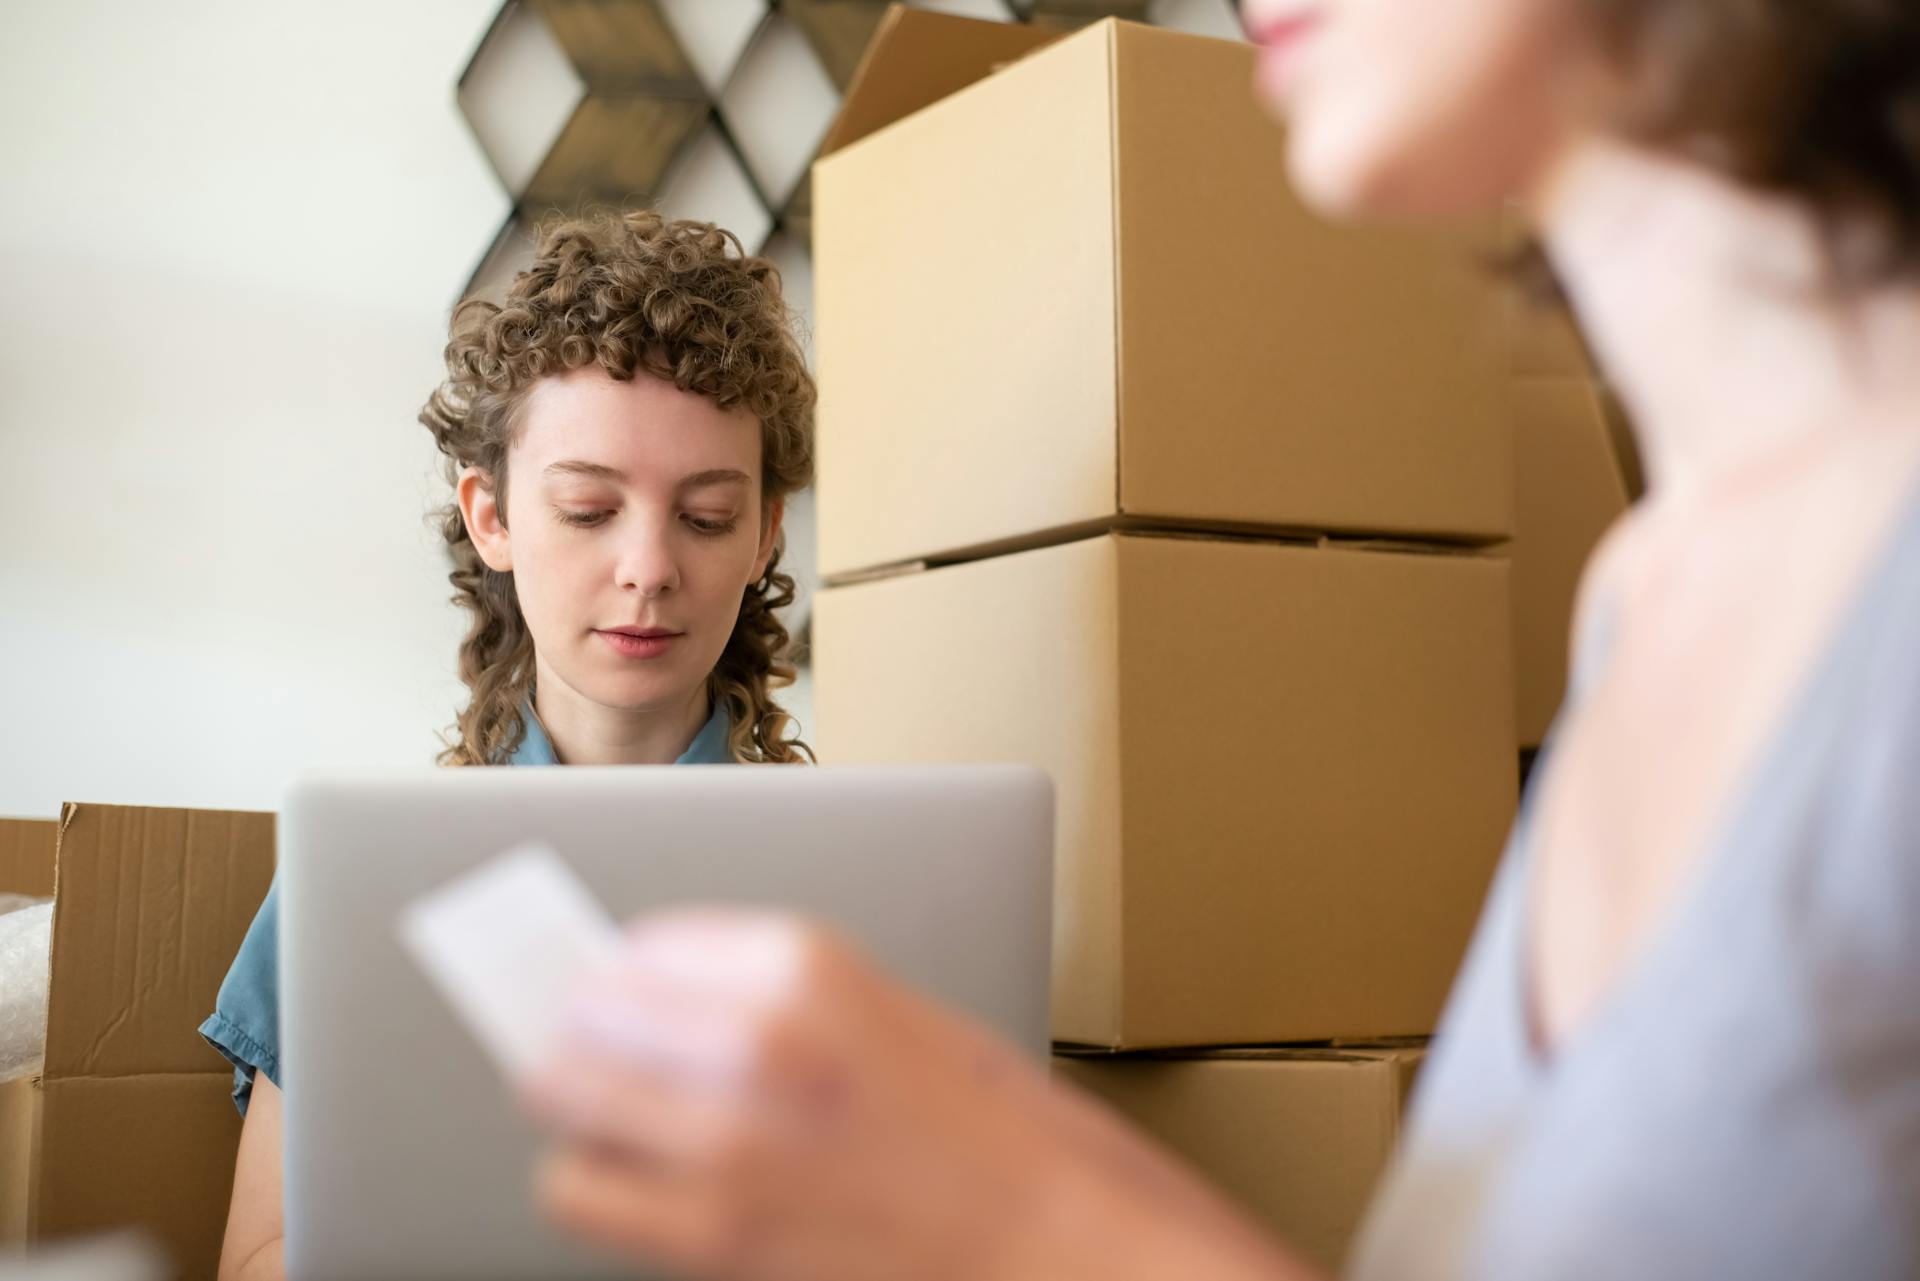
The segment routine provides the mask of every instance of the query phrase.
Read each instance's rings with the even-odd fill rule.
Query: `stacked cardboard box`
[[[1232,1161],[1377,1171],[1384,1140],[1332,1125],[1315,1144],[1254,1119],[1340,1115],[1356,1075],[1323,1069],[1373,1062],[1396,1108],[1407,1059],[1219,1058],[1208,1047],[1420,1036],[1431,1031],[1511,820],[1516,782],[1508,564],[1513,460],[1497,284],[1483,269],[1491,228],[1432,235],[1331,229],[1299,206],[1283,180],[1281,135],[1249,94],[1253,53],[1240,45],[1106,21],[1035,51],[1033,34],[960,23],[967,40],[927,37],[952,19],[898,12],[882,27],[814,176],[822,592],[814,619],[817,743],[828,762],[1014,760],[1045,766],[1057,784],[1055,1040],[1109,1057],[1062,1066],[1235,1188],[1225,1149],[1202,1138],[1236,1115],[1280,1145],[1263,1157],[1242,1144]],[[1311,1209],[1305,1181],[1277,1175],[1236,1189],[1281,1230],[1339,1221],[1308,1245],[1334,1258],[1359,1201],[1332,1215]],[[1136,1053],[1175,1049],[1184,1064]]]
[[[1403,1106],[1424,1052],[1420,1045],[1224,1050],[1191,1057],[1055,1058],[1055,1074],[1115,1106],[1138,1126],[1209,1175],[1223,1189],[1276,1230],[1296,1251],[1331,1275],[1338,1274],[1373,1191],[1400,1134]]]
[[[212,1277],[217,1269],[240,1125],[230,1098],[233,1072],[196,1033],[272,877],[273,816],[69,804],[59,821],[0,820],[0,891],[54,897],[46,1050],[42,1072],[0,1085],[0,1246],[34,1245],[72,1236],[137,1226],[164,1247],[179,1277]]]

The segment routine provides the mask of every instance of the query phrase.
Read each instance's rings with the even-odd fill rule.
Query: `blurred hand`
[[[1300,1277],[1306,1272],[1192,1177],[1083,1096],[1050,1082],[1043,1069],[975,1025],[885,978],[836,937],[787,916],[748,912],[700,912],[657,917],[635,927],[617,961],[584,985],[569,1013],[566,1043],[525,1088],[529,1106],[558,1136],[538,1178],[543,1211],[563,1229],[622,1254],[698,1277],[783,1281],[1070,1279]]]

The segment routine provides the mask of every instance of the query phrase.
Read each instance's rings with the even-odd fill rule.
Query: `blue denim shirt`
[[[278,893],[277,878],[262,903],[218,993],[215,1012],[200,1025],[199,1033],[235,1067],[234,1103],[244,1117],[249,1104],[255,1072],[262,1072],[277,1086],[281,1086],[277,977]],[[728,739],[731,726],[723,708],[718,707],[675,764],[719,764],[732,762]],[[551,740],[535,716],[528,714],[526,737],[506,763],[515,766],[559,765]]]

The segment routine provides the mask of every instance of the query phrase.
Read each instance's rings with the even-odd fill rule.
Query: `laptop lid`
[[[529,1184],[542,1137],[521,1114],[493,1063],[403,948],[395,925],[410,900],[528,840],[550,844],[619,920],[675,904],[724,902],[791,909],[832,923],[896,976],[980,1019],[1037,1056],[1047,1053],[1053,793],[1043,773],[1021,767],[677,767],[667,768],[464,769],[306,778],[290,790],[281,817],[281,986],[286,1266],[292,1279],[631,1277],[631,1269],[561,1241],[537,1219]]]

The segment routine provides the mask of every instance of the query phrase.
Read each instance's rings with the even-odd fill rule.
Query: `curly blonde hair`
[[[763,499],[769,504],[807,486],[812,479],[814,390],[774,265],[746,253],[735,235],[706,223],[667,220],[655,212],[601,213],[553,219],[539,227],[534,263],[516,278],[503,304],[468,298],[453,313],[445,356],[447,377],[419,414],[443,455],[450,484],[469,466],[483,474],[505,511],[506,460],[529,391],[544,377],[596,364],[617,381],[645,372],[710,399],[722,409],[744,408],[761,423]],[[506,760],[526,737],[525,708],[534,680],[534,645],[518,603],[512,574],[484,565],[455,501],[435,513],[453,565],[449,580],[472,621],[459,653],[459,672],[471,695],[439,760],[448,765],[494,764]],[[779,570],[784,535],[761,579],[746,590],[736,625],[708,682],[710,697],[730,716],[730,753],[741,762],[794,762],[813,758],[771,691],[793,683],[787,631],[776,612],[794,600],[794,579]]]

